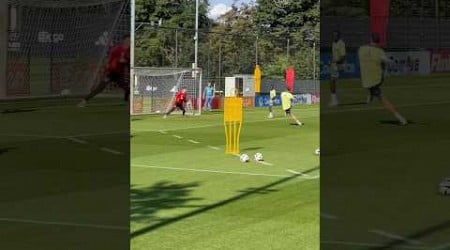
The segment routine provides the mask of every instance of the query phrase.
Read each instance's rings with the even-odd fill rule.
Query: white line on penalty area
[[[203,125],[186,127],[170,129],[164,130],[164,132],[173,131],[196,129],[214,127],[218,127],[223,126],[222,122],[221,124],[217,124]],[[259,120],[251,121],[244,122],[244,124],[254,123],[263,122],[269,122],[283,120],[287,119],[287,118],[283,116],[284,117],[278,117],[270,119]],[[149,129],[132,129],[133,132],[157,132],[161,133],[161,130]],[[301,112],[298,118],[301,119],[306,119],[311,118],[318,117],[318,115],[314,116],[301,116]]]
[[[27,219],[5,218],[0,218],[0,222],[22,223],[32,224],[47,225],[63,226],[76,227],[94,228],[98,229],[117,230],[124,230],[128,231],[130,229],[126,227],[95,224],[89,224],[77,223],[65,222],[49,221],[33,220]]]
[[[194,144],[200,144],[200,142],[190,139],[188,141]]]
[[[159,130],[161,131],[157,131],[162,134],[167,134],[167,132],[162,130]]]
[[[215,150],[220,150],[220,148],[212,146],[209,145],[208,148]]]
[[[155,169],[160,169],[169,170],[180,171],[201,172],[210,173],[223,174],[238,175],[257,176],[272,177],[285,178],[292,177],[292,175],[287,175],[267,174],[252,173],[246,172],[240,172],[226,171],[222,171],[203,169],[198,169],[182,168],[168,167],[164,167],[148,165],[136,164],[132,164],[132,167],[138,168]],[[301,178],[303,177],[299,176],[297,177]],[[308,178],[303,178],[306,179]]]
[[[273,166],[274,164],[264,161],[254,161],[258,164],[260,164],[268,166]]]
[[[176,135],[171,135],[174,137],[178,139],[182,139],[183,137]]]
[[[399,240],[406,242],[410,244],[419,245],[423,244],[422,242],[415,240],[409,239],[405,237],[401,236],[388,232],[381,230],[375,229],[371,229],[373,230],[369,230],[370,233],[377,234],[377,235],[392,239]]]
[[[321,114],[328,114],[339,113],[352,112],[365,111],[382,110],[385,108],[381,106],[376,106],[378,107],[368,107],[362,108],[364,107],[358,108],[349,108],[339,109],[339,107],[335,108],[332,110],[322,111]],[[428,102],[424,103],[410,104],[397,105],[394,107],[401,108],[415,107],[426,106],[439,105],[446,104],[450,104],[450,102],[448,101],[443,101],[439,102]]]
[[[67,137],[66,139],[76,143],[83,144],[88,144],[88,143],[87,141],[72,137]]]
[[[338,220],[339,218],[340,217],[330,214],[321,212],[320,215],[322,218],[333,220]]]
[[[321,241],[319,242],[323,244],[334,245],[345,245],[350,246],[369,247],[385,247],[385,245],[372,243],[362,242],[341,241],[328,241],[324,240],[326,241]],[[396,249],[402,249],[421,250],[428,250],[431,248],[429,247],[409,246],[396,246]]]
[[[112,149],[104,147],[100,148],[100,150],[105,152],[117,155],[122,155],[123,153],[119,151]]]

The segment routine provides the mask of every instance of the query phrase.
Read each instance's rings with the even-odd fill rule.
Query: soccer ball
[[[320,148],[317,148],[315,151],[316,156],[317,155],[320,155]]]
[[[263,155],[262,154],[258,152],[258,154],[257,152],[254,156],[255,161],[263,161]]]
[[[440,194],[445,195],[450,195],[450,177],[448,178],[445,179],[445,180],[441,182],[439,186],[439,190]]]
[[[247,154],[241,154],[240,157],[240,161],[246,163],[244,162],[249,162],[250,158]]]

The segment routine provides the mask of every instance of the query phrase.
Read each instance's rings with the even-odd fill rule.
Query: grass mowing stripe
[[[118,226],[105,225],[97,224],[86,224],[80,223],[62,222],[50,221],[34,220],[26,219],[6,218],[0,218],[0,222],[22,223],[34,224],[45,225],[67,226],[74,227],[96,228],[98,229],[117,230],[124,230],[129,231],[129,228]]]
[[[371,243],[363,242],[342,241],[341,241],[321,241],[321,244],[336,245],[343,245],[359,247],[369,247],[380,248],[385,247],[384,245],[380,244]],[[421,250],[430,250],[430,247],[408,246],[396,246],[396,249],[402,249]]]
[[[149,165],[137,164],[132,164],[132,167],[142,168],[153,169],[160,169],[171,170],[182,171],[201,172],[212,173],[223,174],[240,175],[257,176],[274,177],[283,178],[290,177],[293,175],[284,175],[266,174],[262,174],[246,172],[242,172],[222,171],[217,170],[199,169],[183,168],[169,167],[153,166]]]

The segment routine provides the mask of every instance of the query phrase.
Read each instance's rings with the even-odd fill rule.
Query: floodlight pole
[[[313,41],[313,79],[315,82],[316,78],[316,43],[317,42]]]
[[[134,62],[135,58],[134,54],[135,50],[135,28],[136,30],[135,23],[135,0],[131,0],[130,3],[130,12],[131,22],[130,32],[131,30],[130,39],[130,106],[129,104],[130,110],[130,114],[133,114],[133,106],[135,81],[134,68]]]
[[[194,36],[195,42],[195,59],[194,64],[195,62],[195,68],[199,67],[198,66],[198,41],[199,37],[198,37],[199,19],[199,0],[196,0],[196,4],[195,25],[195,38]]]

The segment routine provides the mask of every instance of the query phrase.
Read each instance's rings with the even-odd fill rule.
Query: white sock
[[[335,94],[331,94],[331,99],[333,103],[337,103],[338,101],[337,95]]]
[[[398,113],[396,113],[394,114],[397,119],[403,124],[406,124],[407,122],[407,120],[402,116]]]

